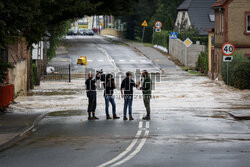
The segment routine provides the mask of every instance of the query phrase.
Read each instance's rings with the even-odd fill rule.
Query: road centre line
[[[96,167],[104,167],[108,165],[117,161],[123,157],[134,147],[138,140],[141,135],[142,131],[140,130],[139,130],[136,135],[132,142],[131,143],[127,148],[127,149],[114,158],[109,161],[106,161],[108,162],[102,164]]]
[[[145,143],[147,139],[149,132],[150,131],[146,130],[143,138],[140,143],[135,150],[124,159],[112,165],[111,167],[115,167],[120,165],[124,163],[132,158],[139,152],[140,152],[140,151]]]
[[[132,142],[131,143],[127,148],[127,149],[118,155],[114,158],[109,161],[106,162],[96,167],[103,167],[110,166],[113,162],[115,164],[111,165],[113,167],[113,166],[117,166],[122,164],[134,157],[142,148],[146,141],[149,133],[149,127],[150,125],[148,120],[146,123],[146,128],[143,128],[143,121],[140,121],[138,126],[139,130],[138,130],[136,135]],[[139,143],[139,144],[135,149],[133,152],[126,156],[134,147],[138,141],[138,140],[141,135],[143,130],[145,130],[144,136],[143,137]],[[125,155],[126,157],[123,159],[122,159]],[[120,160],[121,159],[123,160]]]
[[[141,122],[140,120],[138,128],[140,128],[138,129],[142,128],[143,124],[142,120]]]
[[[115,71],[116,72],[120,72],[120,70],[117,66],[114,60],[113,58],[112,60],[112,58],[105,49],[102,48],[98,46],[96,46],[98,50],[99,50],[104,53],[109,61],[112,65]]]
[[[149,122],[147,120],[146,124],[146,128],[149,129]]]

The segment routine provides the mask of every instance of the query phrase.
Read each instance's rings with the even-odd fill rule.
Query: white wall
[[[205,46],[203,45],[193,44],[188,48],[184,45],[183,41],[182,41],[179,39],[169,39],[169,52],[172,56],[176,58],[183,64],[187,67],[196,67],[196,63],[198,59],[200,52],[205,51]]]
[[[22,94],[26,94],[27,92],[27,60],[22,60],[24,61],[19,61],[19,62],[15,64],[15,68],[11,69],[10,68],[8,74],[9,82],[10,84],[14,84],[14,92],[16,93],[22,90],[23,90]]]

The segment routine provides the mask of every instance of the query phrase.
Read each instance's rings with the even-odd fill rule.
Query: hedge
[[[164,31],[160,32],[155,32],[153,36],[153,44],[156,44],[162,46],[166,48],[168,48],[169,44],[169,37],[171,33],[170,31]]]
[[[233,86],[240,89],[250,89],[249,84],[250,76],[249,78],[250,72],[250,59],[242,56],[242,55],[237,53],[233,55],[233,61],[229,63],[228,64],[228,84],[227,81],[227,63],[223,62],[222,67],[222,78],[225,83],[231,86]]]
[[[196,65],[196,70],[202,72],[200,73],[204,73],[207,74],[208,72],[208,53],[206,52],[201,52],[198,58]]]

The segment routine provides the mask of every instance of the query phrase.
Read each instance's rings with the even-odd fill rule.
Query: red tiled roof
[[[217,0],[217,2],[211,7],[219,7],[224,5],[228,0]]]

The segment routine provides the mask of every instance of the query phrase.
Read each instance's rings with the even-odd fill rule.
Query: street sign
[[[186,47],[190,47],[191,46],[193,42],[188,38],[184,41],[184,44]]]
[[[223,62],[232,62],[233,58],[233,56],[223,56]]]
[[[235,46],[231,43],[225,43],[222,47],[222,53],[227,56],[231,56],[235,51]]]
[[[161,29],[160,28],[156,28],[155,31],[156,32],[161,32]]]
[[[176,32],[171,32],[170,38],[173,39],[177,39],[178,33]]]
[[[156,21],[158,22],[155,22],[155,28],[158,29],[156,28],[161,29],[162,27],[162,23],[160,21]]]
[[[141,26],[146,27],[148,26],[148,24],[146,20],[144,20],[142,24],[141,25]]]

